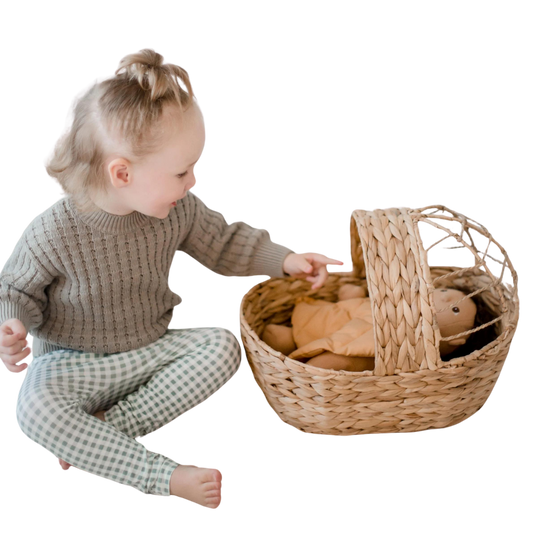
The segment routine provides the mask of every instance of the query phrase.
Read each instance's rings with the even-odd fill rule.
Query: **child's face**
[[[170,135],[162,145],[159,151],[146,156],[139,163],[129,163],[128,168],[130,183],[120,191],[129,208],[133,209],[147,215],[162,219],[167,217],[175,202],[185,197],[187,191],[195,185],[194,166],[201,155],[205,142],[205,132],[202,114],[195,102],[182,116],[175,119]]]

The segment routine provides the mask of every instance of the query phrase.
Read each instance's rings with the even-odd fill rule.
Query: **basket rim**
[[[246,319],[244,309],[251,297],[264,287],[276,282],[283,282],[291,284],[296,282],[307,283],[311,288],[311,283],[288,276],[282,277],[273,277],[255,285],[247,291],[240,304],[240,317],[241,329],[246,329],[251,338],[265,351],[271,356],[283,362],[287,365],[295,365],[303,369],[310,375],[324,376],[329,375],[381,378],[386,376],[377,376],[372,369],[358,372],[353,372],[342,370],[323,369],[318,367],[314,367],[296,359],[290,357],[276,350],[262,340]],[[406,374],[436,372],[462,366],[466,363],[484,359],[489,351],[513,337],[518,325],[519,313],[519,301],[518,296],[515,292],[510,299],[514,305],[505,312],[508,317],[508,326],[498,336],[485,346],[461,357],[453,358],[448,361],[443,361],[439,358],[440,362],[437,369],[418,369],[406,372],[399,372],[392,374],[401,376]],[[352,272],[331,272],[328,276],[343,278],[349,278],[355,281],[361,281],[360,277],[354,277]],[[444,266],[446,267],[431,267],[431,269],[440,269],[453,270],[454,267]],[[310,294],[318,292],[310,290]]]
[[[498,283],[498,292],[502,309],[501,316],[506,313],[507,299],[512,308],[505,328],[493,343],[478,350],[480,356],[490,350],[498,341],[510,336],[514,339],[518,333],[522,315],[521,281],[519,271],[508,250],[487,225],[471,216],[442,202],[435,202],[416,207],[408,204],[399,204],[390,206],[356,207],[350,210],[348,218],[348,248],[349,268],[332,272],[336,275],[349,276],[354,279],[365,279],[372,308],[374,326],[376,366],[382,361],[386,368],[364,371],[371,375],[390,375],[419,370],[458,366],[460,357],[443,361],[440,355],[439,345],[442,338],[436,320],[436,311],[433,299],[435,284],[440,278],[434,280],[431,273],[434,268],[443,268],[452,273],[468,269],[469,265],[454,263],[432,264],[430,244],[426,244],[421,227],[432,214],[437,220],[436,225],[441,224],[441,219],[463,225],[464,235],[459,235],[458,242],[467,246],[471,255],[482,251],[471,233],[490,238],[490,244],[502,255],[500,259],[502,275],[490,268],[489,262],[494,260],[489,252],[493,248],[483,250],[475,267],[482,266],[494,283]],[[388,353],[383,354],[387,346],[376,330],[377,314],[382,321],[381,329],[391,331],[399,328],[394,322],[397,316],[390,317],[389,312],[400,316],[411,303],[419,306],[417,320],[411,327],[417,327],[422,343],[417,346],[419,360],[403,366]],[[394,293],[389,284],[387,297],[376,303],[376,291],[377,281],[373,270],[389,268],[395,283],[407,272],[411,277],[400,279],[403,284],[402,290]],[[264,343],[250,326],[254,340],[260,343],[263,350],[282,360],[287,357]],[[260,280],[243,292],[238,305],[242,320],[246,323],[242,310],[246,294],[251,290],[255,290],[269,280]],[[324,369],[316,370],[312,372],[343,372],[352,376],[353,372]],[[400,304],[404,309],[397,310],[391,303],[390,295],[396,297],[395,305]],[[418,300],[407,301],[405,293],[410,291]],[[296,360],[290,359],[296,364],[308,370],[309,365]],[[285,277],[270,280],[280,279],[304,282],[293,278]],[[405,265],[407,253],[412,264]],[[402,347],[395,346],[397,356]],[[413,345],[408,345],[406,351],[413,350]],[[395,253],[389,253],[388,243]],[[467,235],[464,228],[468,228],[471,234]],[[372,243],[373,249],[368,246],[364,243]],[[381,254],[377,262],[375,254]],[[470,354],[463,357],[472,359]]]

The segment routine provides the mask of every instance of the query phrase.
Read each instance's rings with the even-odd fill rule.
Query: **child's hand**
[[[314,253],[309,253],[299,254],[291,253],[284,259],[283,268],[284,272],[293,277],[301,279],[305,279],[310,282],[313,282],[312,289],[317,289],[323,286],[328,277],[327,264],[343,265],[343,262],[329,258],[323,255]]]
[[[19,319],[8,319],[0,327],[0,358],[10,372],[21,372],[27,368],[28,364],[17,365],[21,360],[28,356],[31,350],[25,347],[28,343],[26,339],[27,333],[24,325]]]

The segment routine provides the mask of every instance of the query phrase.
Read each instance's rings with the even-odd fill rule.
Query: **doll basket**
[[[488,398],[502,369],[518,320],[517,276],[505,251],[480,224],[443,206],[432,206],[421,209],[356,210],[352,213],[350,227],[353,271],[349,273],[330,273],[326,285],[313,291],[309,282],[292,278],[273,278],[255,286],[244,296],[241,307],[241,333],[247,358],[255,378],[270,405],[283,421],[305,432],[340,435],[395,432],[408,432],[447,427],[459,423],[479,410]],[[295,302],[301,295],[336,302],[339,288],[348,283],[361,285],[368,291],[373,317],[375,346],[375,369],[361,372],[336,371],[318,368],[290,358],[275,350],[260,339],[267,324],[289,325]],[[442,339],[436,320],[436,312],[432,294],[435,288],[453,288],[461,290],[476,303],[478,311],[475,325],[466,343],[452,359],[446,361],[440,358],[439,344]],[[427,260],[430,253],[440,253],[439,262],[451,254],[454,266],[430,267]],[[421,234],[427,242],[433,242],[425,250]]]

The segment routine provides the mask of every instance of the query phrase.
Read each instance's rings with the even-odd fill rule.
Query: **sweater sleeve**
[[[6,263],[0,275],[0,324],[11,318],[16,318],[22,321],[27,331],[37,328],[43,321],[43,313],[48,303],[48,299],[45,288],[52,283],[53,277],[44,267],[34,254],[23,235],[17,244],[12,254]]]
[[[210,269],[219,274],[231,276],[266,275],[273,277],[284,277],[282,266],[285,258],[292,250],[272,242],[267,231],[253,228],[243,222],[236,222],[229,225],[221,214],[206,207],[204,203],[189,191],[185,198],[187,214],[187,233],[179,248]]]

